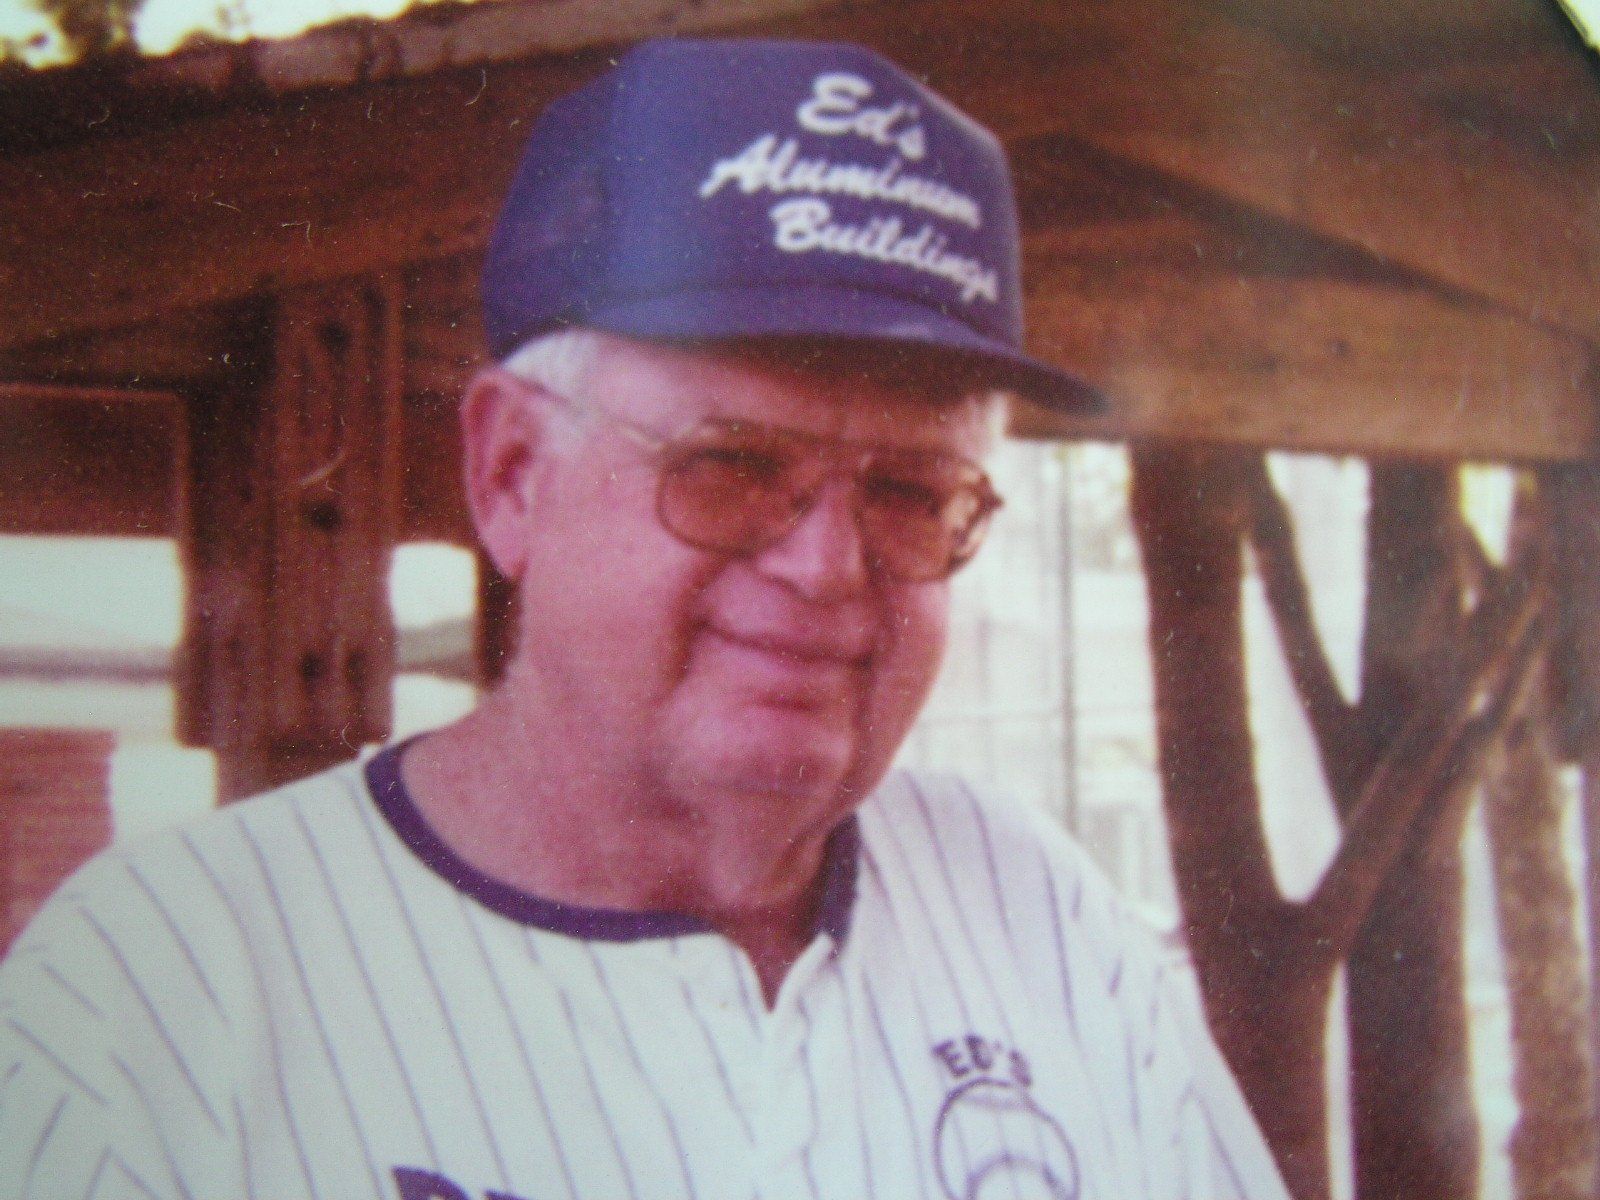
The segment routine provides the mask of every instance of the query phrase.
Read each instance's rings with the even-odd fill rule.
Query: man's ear
[[[544,414],[534,402],[538,388],[497,367],[480,371],[468,385],[460,408],[465,488],[468,505],[479,539],[500,573],[511,580],[519,578],[526,561],[528,532],[534,506],[535,479],[543,433]]]

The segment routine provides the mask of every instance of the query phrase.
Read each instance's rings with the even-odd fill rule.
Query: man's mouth
[[[733,632],[712,625],[706,629],[709,649],[718,663],[733,670],[767,700],[785,706],[809,708],[835,702],[853,689],[858,673],[867,668],[871,652],[825,634],[788,634]]]
[[[864,666],[869,659],[872,648],[867,639],[825,629],[785,630],[735,630],[719,624],[710,624],[707,630],[720,640],[758,652],[798,663],[831,663],[849,667]]]

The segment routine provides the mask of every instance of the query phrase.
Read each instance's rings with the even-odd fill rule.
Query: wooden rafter
[[[133,388],[110,389],[0,383],[0,533],[170,536],[181,520],[183,497],[180,478],[187,449],[180,397],[169,391]]]
[[[187,446],[181,396],[171,392],[137,393],[141,402],[130,402],[125,394],[87,389],[0,385],[0,534],[177,537],[183,527],[183,472]],[[455,404],[451,397],[421,394],[409,398],[401,415],[402,493],[399,540],[471,541],[459,480]]]

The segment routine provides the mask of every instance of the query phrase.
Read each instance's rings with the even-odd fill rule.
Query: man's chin
[[[828,798],[835,794],[848,769],[848,763],[840,761],[837,756],[819,753],[766,753],[755,750],[750,753],[731,756],[717,764],[713,777],[728,791],[795,800]]]
[[[721,794],[815,800],[832,797],[851,770],[855,739],[806,713],[777,711],[750,715],[747,719],[726,728],[695,749],[698,766],[693,772],[707,790]]]

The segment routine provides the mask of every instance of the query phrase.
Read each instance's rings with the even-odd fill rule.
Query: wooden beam
[[[194,412],[194,525],[183,541],[189,593],[181,691],[183,737],[217,752],[221,793],[234,799],[352,756],[362,744],[388,736],[395,637],[386,586],[399,502],[398,453],[401,386],[398,289],[390,281],[366,279],[288,293],[262,312],[254,352],[241,347],[242,368],[232,387]]]
[[[183,527],[184,403],[175,392],[132,392],[57,386],[0,384],[0,534],[178,537]],[[474,540],[461,489],[455,395],[424,394],[408,397],[403,410],[400,454],[403,495],[398,536],[402,541],[439,540],[470,546]]]
[[[182,506],[178,481],[184,454],[182,407],[178,395],[163,391],[83,388],[0,383],[0,531],[7,534],[174,536]]]
[[[1014,432],[1023,437],[1135,439],[1154,437],[1374,457],[1502,462],[1582,460],[1600,452],[1600,412],[1583,398],[1597,370],[1589,348],[1507,319],[1351,284],[1149,276],[1137,295],[1110,298],[1056,297],[1035,306],[1037,341],[1045,355],[1079,365],[1113,397],[1114,410],[1098,418],[1068,418],[1025,405],[1014,416]]]
[[[46,341],[0,354],[0,375],[30,382],[0,382],[0,533],[178,536],[183,423],[181,394],[203,397],[225,394],[241,370],[240,330],[261,319],[259,304],[177,312],[158,322]],[[404,498],[399,519],[401,540],[444,540],[469,546],[474,540],[461,495],[456,407],[464,383],[481,359],[482,338],[476,292],[475,261],[449,260],[419,267],[405,283],[403,311],[405,390],[400,451]]]
[[[1592,391],[1600,372],[1594,347],[1340,240],[1326,238],[1183,180],[1070,139],[1049,135],[1029,145],[1019,177],[1020,206],[1034,232],[1025,249],[1034,350],[1093,379],[1112,398],[1113,412],[1094,419],[1068,418],[1030,408],[1017,412],[1014,429],[1023,436],[1169,438],[1383,457],[1540,461],[1582,460],[1600,452],[1600,415]]]
[[[135,325],[92,330],[0,350],[0,378],[47,381],[72,386],[178,390],[219,382],[231,370],[227,357],[232,346],[235,315],[227,306],[212,308],[171,310],[150,321]]]
[[[483,329],[479,284],[480,258],[474,253],[449,260],[416,265],[407,275],[405,324],[407,385],[408,395],[430,394],[454,398],[459,397],[467,378],[487,360],[487,341]]]
[[[0,954],[4,953],[36,911],[72,871],[111,841],[113,824],[109,801],[111,757],[116,747],[116,735],[108,731],[29,728],[0,729]]]
[[[1114,400],[1113,412],[1093,420],[1019,409],[1014,430],[1025,437],[1173,437],[1307,451],[1490,461],[1569,461],[1591,457],[1600,443],[1594,353],[1586,344],[1424,285],[1348,248],[1319,243],[1237,208],[1223,212],[1154,182],[1096,171],[1094,184],[1069,170],[1072,154],[1058,145],[1050,178],[1023,175],[1023,202],[1055,227],[1029,240],[1026,268],[1033,349],[1096,380]],[[165,472],[172,420],[123,405],[116,413],[66,419],[46,407],[12,411],[0,451],[0,527],[20,532],[173,532]],[[459,483],[456,399],[482,358],[473,261],[463,259],[432,266],[408,287],[405,319],[407,396],[404,408],[402,538],[472,543]],[[1046,219],[1044,211],[1071,205],[1074,211]],[[203,361],[227,353],[219,341]],[[83,359],[107,358],[79,345]],[[118,335],[129,353],[137,340]]]
[[[1596,449],[1593,379],[1600,192],[1600,117],[1591,75],[1536,6],[1499,0],[1463,24],[1424,18],[1406,41],[1415,0],[1391,18],[1339,17],[1319,0],[1282,8],[1169,0],[1161,20],[1094,3],[1047,10],[1005,2],[976,13],[947,0],[908,5],[860,4],[771,26],[792,33],[860,38],[881,45],[1007,134],[1020,181],[1035,349],[1088,375],[1116,400],[1111,420],[1072,423],[1023,413],[1022,432],[1050,436],[1173,436],[1345,452],[1543,462],[1589,457]],[[36,152],[5,165],[29,201],[0,227],[0,363],[74,379],[216,379],[220,351],[214,317],[173,317],[173,305],[202,304],[407,261],[407,420],[437,454],[407,454],[408,533],[464,538],[447,413],[481,352],[474,269],[485,229],[528,122],[544,100],[603,65],[593,53],[575,60],[508,63],[205,114],[156,131]],[[1384,217],[1350,222],[1322,203],[1323,171]],[[78,333],[23,347],[16,339],[140,319],[140,332]],[[58,228],[95,227],[100,235],[59,245]]]
[[[12,151],[1,156],[0,209],[0,348],[79,331],[141,323],[180,310],[480,249],[533,117],[548,101],[603,69],[608,52],[590,47],[672,32],[712,32],[838,0],[628,0],[624,4],[560,1],[458,10],[448,21],[424,15],[395,27],[362,22],[298,39],[187,55],[178,63],[136,71],[112,112],[102,71],[85,72],[84,97],[58,100],[68,115],[36,119],[47,129],[11,133]],[[300,96],[293,89],[351,85]],[[93,229],[94,237],[62,237],[72,229]],[[548,56],[507,63],[510,54]]]

